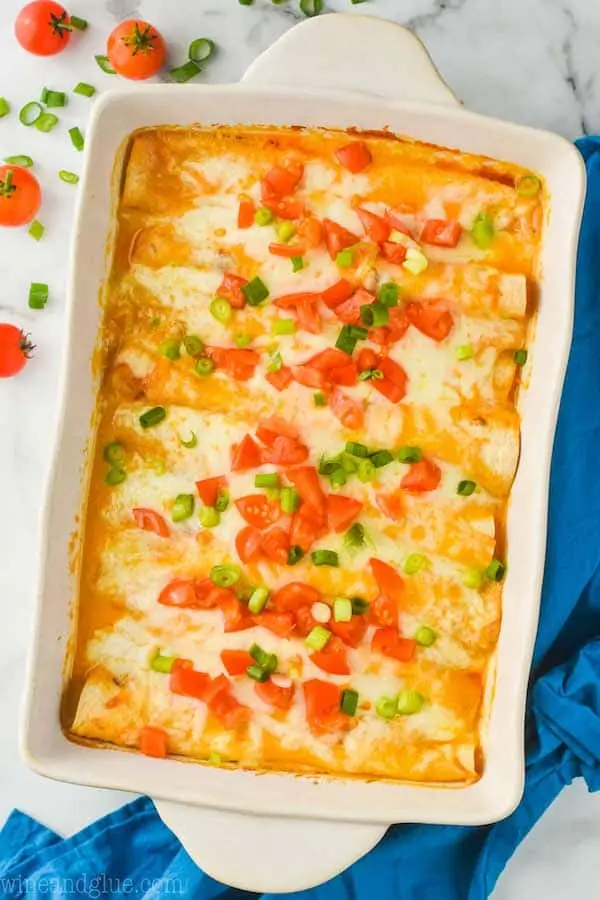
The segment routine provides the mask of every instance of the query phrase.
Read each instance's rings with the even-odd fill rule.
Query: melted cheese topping
[[[334,152],[350,140],[343,133],[222,128],[215,131],[166,129],[141,132],[131,140],[119,212],[119,230],[105,312],[104,343],[108,349],[83,553],[78,645],[70,694],[75,704],[70,731],[79,737],[144,749],[144,730],[149,726],[165,736],[163,751],[246,766],[467,784],[478,777],[481,763],[480,707],[484,679],[499,630],[502,586],[483,574],[504,551],[503,515],[519,452],[519,423],[514,401],[518,378],[513,352],[527,345],[528,283],[535,275],[542,207],[541,196],[523,198],[514,187],[524,173],[513,166],[383,136],[365,139],[373,162],[356,175],[340,165]],[[231,471],[231,448],[255,433],[259,421],[275,414],[295,428],[306,466],[318,469],[323,458],[343,453],[347,440],[394,453],[394,460],[363,481],[352,470],[337,492],[323,474],[318,478],[323,494],[353,501],[366,536],[361,546],[349,546],[346,526],[336,531],[330,518],[315,532],[309,551],[291,568],[261,551],[249,562],[240,560],[237,538],[249,524],[236,500],[265,492],[255,487],[255,475],[275,472],[289,486],[290,462]],[[404,395],[393,402],[366,379],[325,391],[326,405],[319,405],[296,372],[305,372],[312,356],[334,346],[342,324],[336,312],[317,300],[318,326],[306,331],[296,308],[281,309],[272,300],[302,291],[318,295],[343,278],[375,294],[384,281],[398,285],[400,312],[441,302],[452,318],[449,331],[436,339],[414,323],[392,338],[372,331],[357,346],[386,358],[406,374]],[[239,227],[240,201],[260,206],[265,196],[263,180],[273,166],[302,173],[290,197],[304,206],[304,218],[331,220],[357,237],[350,269],[343,269],[324,241],[302,251],[303,269],[272,253],[281,220]],[[370,604],[358,640],[328,639],[346,661],[346,674],[332,674],[306,643],[299,614],[309,615],[312,601],[292,610],[291,633],[283,637],[245,609],[250,586],[265,585],[271,594],[265,612],[281,612],[275,591],[298,581],[320,595],[322,627],[335,630],[334,598],[361,597]],[[277,684],[294,691],[287,710],[273,706],[245,673],[232,676],[218,699],[174,693],[171,675],[153,669],[157,654],[185,660],[211,684],[225,673],[222,651],[246,651],[254,644],[277,657]],[[230,631],[227,602],[175,606],[156,601],[176,578],[202,586],[216,564],[240,567],[241,579],[227,595],[241,613],[244,627]],[[226,324],[212,314],[211,305],[226,275],[262,280],[270,292],[265,304],[233,309]],[[359,208],[381,218],[394,214],[392,241],[423,253],[427,266],[418,275],[391,261],[365,231]],[[212,527],[202,527],[196,481],[225,476],[231,502]],[[309,682],[357,692],[359,705],[352,716],[331,707],[316,714],[304,687]],[[406,490],[402,481],[413,468],[396,460],[400,446],[417,446],[438,475],[425,491]],[[392,597],[392,624],[377,609],[391,597],[375,576],[374,558],[400,574],[404,590]],[[181,343],[185,335],[199,336],[217,364],[214,373],[202,377]],[[457,223],[455,247],[424,243],[421,235],[431,219]],[[260,361],[239,379],[229,364],[241,333]],[[104,448],[113,441],[123,446],[125,478],[111,485]],[[481,213],[493,218],[494,237],[486,249],[476,244],[470,232]],[[384,625],[408,648],[405,658],[377,649]],[[141,527],[132,510],[149,510],[168,536]],[[193,497],[193,514],[173,522],[175,497]],[[144,428],[139,416],[159,404],[167,413],[157,425]],[[357,421],[340,421],[339,396],[361,412]],[[278,365],[293,374],[281,391],[267,377]],[[335,551],[339,566],[315,565],[312,552]],[[381,715],[381,698],[399,699],[399,712],[390,718]],[[298,323],[291,334],[277,335],[275,323],[284,318]],[[217,700],[224,697],[243,716],[233,723]],[[296,218],[290,245],[300,245],[303,223]],[[285,514],[274,524],[289,533],[296,526]],[[176,360],[164,355],[166,340],[180,349]],[[459,484],[473,480],[475,490],[466,497]],[[425,625],[434,639],[414,641]],[[416,712],[402,706],[417,697]]]

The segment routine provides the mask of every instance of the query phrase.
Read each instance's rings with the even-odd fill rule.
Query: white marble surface
[[[0,570],[1,624],[5,648],[0,658],[0,821],[16,805],[59,831],[70,833],[125,801],[120,794],[52,783],[29,773],[18,754],[17,725],[30,621],[38,515],[56,421],[58,368],[63,346],[65,257],[76,189],[59,181],[55,173],[62,168],[78,171],[82,159],[71,147],[65,129],[77,123],[83,130],[91,101],[73,96],[62,120],[66,127],[47,135],[20,126],[16,114],[0,121],[0,157],[20,153],[33,155],[45,192],[40,218],[48,228],[43,241],[36,245],[23,230],[0,233],[0,318],[31,331],[38,346],[36,357],[18,379],[0,384],[0,482],[2,502],[0,521]],[[394,19],[412,27],[424,41],[448,83],[471,109],[560,132],[570,138],[600,130],[600,81],[597,77],[600,4],[594,0],[372,0],[353,7],[349,0],[326,0],[328,10],[369,14]],[[219,45],[219,54],[201,78],[213,82],[236,81],[253,58],[302,17],[294,0],[275,6],[268,0],[256,0],[252,7],[239,6],[236,0],[108,0],[78,0],[73,11],[89,19],[92,26],[63,55],[45,60],[26,55],[13,40],[12,24],[21,0],[2,0],[0,31],[0,93],[12,101],[14,111],[38,94],[42,85],[68,90],[79,80],[88,80],[102,90],[114,82],[97,70],[92,54],[103,52],[105,36],[119,19],[136,14],[157,24],[168,39],[174,63],[179,63],[190,37],[209,36]],[[580,783],[565,791],[512,860],[494,895],[495,900],[531,900],[537,898],[592,900],[598,896],[597,855],[600,844],[600,796],[589,796]],[[44,311],[33,312],[27,309],[27,289],[31,280],[48,281],[52,299]]]

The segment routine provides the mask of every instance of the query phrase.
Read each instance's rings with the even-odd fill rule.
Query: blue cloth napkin
[[[359,900],[373,896],[381,900],[483,900],[488,897],[511,854],[561,790],[577,776],[584,777],[590,790],[600,789],[600,473],[600,265],[600,138],[586,138],[578,143],[588,169],[588,192],[579,249],[574,339],[561,406],[552,464],[548,545],[541,615],[529,701],[526,789],[520,806],[509,818],[493,826],[478,828],[413,825],[395,826],[369,855],[325,885],[290,896],[300,900]],[[145,900],[167,896],[191,898],[237,900],[257,896],[224,887],[199,870],[157,815],[151,801],[143,797],[65,840],[18,811],[12,813],[0,834],[0,895],[12,898],[46,896],[61,898],[141,897]]]

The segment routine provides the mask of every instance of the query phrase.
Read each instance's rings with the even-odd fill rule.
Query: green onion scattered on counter
[[[419,447],[411,446],[403,446],[398,450],[397,457],[398,461],[406,464],[419,462],[423,457],[422,451]]]
[[[77,184],[79,181],[79,176],[75,173],[65,170],[59,170],[59,177],[63,182],[71,184]]]
[[[123,463],[126,456],[126,452],[124,447],[120,442],[114,441],[106,445],[103,451],[103,459],[112,465],[119,465]]]
[[[218,526],[220,522],[220,515],[219,511],[212,507],[203,507],[199,510],[198,517],[201,525],[206,528],[212,528]]]
[[[79,82],[73,90],[73,93],[90,98],[96,93],[96,89],[91,85],[87,83],[83,82]]]
[[[43,283],[31,283],[29,290],[28,304],[31,309],[39,310],[44,308],[48,300],[49,294],[49,289],[47,284]]]
[[[226,588],[231,587],[237,583],[241,576],[241,570],[238,565],[228,564],[219,565],[213,566],[210,572],[210,578],[216,586]]]
[[[331,632],[327,629],[319,625],[314,627],[305,639],[305,645],[314,651],[320,651],[325,647],[331,636]]]
[[[195,432],[191,431],[191,435],[188,440],[184,440],[179,436],[179,441],[180,445],[186,448],[191,449],[195,448],[198,444],[198,440]]]
[[[95,55],[95,59],[98,65],[105,74],[115,75],[116,73],[111,63],[107,56],[103,55]]]
[[[178,339],[168,339],[159,344],[159,353],[172,361],[176,361],[180,359],[181,355],[180,348],[182,342]]]
[[[76,150],[82,151],[84,147],[84,138],[79,128],[78,127],[74,127],[69,129],[69,133],[72,143]]]
[[[8,102],[5,97],[0,97],[0,118],[6,117],[10,111],[10,106]]]
[[[299,7],[306,17],[312,17],[321,13],[323,9],[323,0],[300,0]]]
[[[305,556],[305,551],[298,545],[292,545],[289,550],[287,560],[287,566],[295,565]]]
[[[269,596],[269,592],[267,588],[262,587],[258,587],[253,590],[248,602],[248,608],[251,613],[258,614],[262,611],[266,604]]]
[[[350,716],[354,716],[357,710],[359,697],[358,692],[352,689],[343,689],[340,700],[340,708],[343,713]]]
[[[188,60],[187,62],[180,66],[171,69],[169,73],[175,83],[185,83],[199,74],[201,70],[197,63],[192,60]]]
[[[22,107],[19,113],[19,119],[22,124],[29,127],[33,125],[40,117],[43,113],[43,108],[37,101],[30,101]]]
[[[425,700],[422,694],[414,690],[408,689],[400,691],[397,698],[397,712],[401,715],[412,715],[418,713],[423,707]]]
[[[200,63],[208,60],[213,54],[215,50],[215,45],[212,40],[205,38],[197,38],[190,43],[188,51],[188,56],[190,60],[196,63]]]
[[[189,518],[193,515],[195,503],[194,495],[190,494],[180,494],[176,496],[172,507],[171,514],[173,522],[180,522]]]
[[[210,358],[206,357],[200,357],[196,362],[194,367],[195,371],[198,375],[205,376],[211,375],[215,368],[215,364]]]
[[[5,163],[16,165],[24,168],[28,168],[32,167],[34,163],[33,159],[29,156],[23,155],[17,155],[13,156],[7,157],[4,160]]]
[[[338,567],[339,563],[338,552],[327,549],[319,549],[311,552],[311,558],[314,564],[318,566],[325,566]]]
[[[51,113],[44,112],[34,121],[34,127],[39,131],[43,133],[47,133],[55,128],[59,121],[58,117]]]
[[[139,417],[139,421],[142,428],[146,429],[154,426],[163,421],[166,417],[166,409],[161,406],[156,406],[146,411]]]
[[[39,221],[34,219],[30,224],[28,229],[28,233],[34,240],[38,241],[42,238],[45,231],[45,226]]]
[[[57,108],[64,107],[68,101],[65,92],[51,90],[51,89],[44,87],[41,94],[40,102],[50,108]]]
[[[464,497],[471,496],[474,492],[476,488],[476,482],[469,480],[463,480],[459,482],[457,489],[457,494]]]
[[[378,293],[378,299],[379,303],[387,307],[394,307],[398,305],[399,293],[399,288],[397,284],[393,282],[386,282],[380,286]]]

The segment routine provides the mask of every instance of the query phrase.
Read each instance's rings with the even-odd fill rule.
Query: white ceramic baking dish
[[[362,16],[332,15],[309,20],[289,32],[251,66],[241,84],[223,86],[157,85],[105,94],[95,106],[89,131],[72,252],[69,288],[68,340],[62,386],[62,413],[44,516],[36,626],[23,728],[23,751],[30,765],[41,774],[63,780],[148,794],[156,799],[159,812],[202,867],[221,881],[256,891],[293,891],[324,881],[372,848],[392,822],[484,824],[508,815],[521,798],[524,773],[524,707],[529,668],[536,629],[545,551],[548,478],[554,429],[572,329],[575,252],[584,190],[584,169],[575,148],[557,136],[466,112],[441,80],[419,40],[400,26]],[[527,390],[521,394],[522,454],[508,515],[508,565],[494,695],[484,740],[485,768],[480,782],[462,789],[222,770],[170,760],[154,760],[131,752],[96,749],[69,742],[58,722],[65,656],[76,586],[70,567],[70,542],[86,483],[86,455],[98,383],[90,365],[100,326],[99,290],[107,273],[106,238],[112,226],[113,204],[109,189],[117,149],[135,128],[159,125],[188,125],[196,122],[324,126],[390,130],[430,142],[512,161],[544,174],[552,203],[543,246],[543,280]]]

